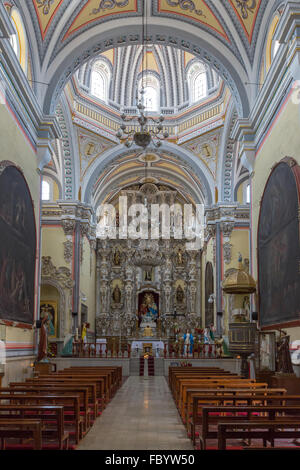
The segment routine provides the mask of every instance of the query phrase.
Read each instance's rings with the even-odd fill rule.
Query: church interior
[[[0,450],[110,450],[174,450],[183,451],[266,449],[300,450],[300,0],[0,0],[0,309]]]

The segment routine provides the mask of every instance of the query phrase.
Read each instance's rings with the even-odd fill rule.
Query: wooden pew
[[[111,377],[106,373],[93,372],[91,371],[85,374],[78,371],[60,371],[56,374],[52,374],[46,378],[55,377],[63,377],[71,379],[77,379],[83,381],[95,382],[97,387],[97,398],[101,411],[105,408],[106,405],[110,400],[113,394],[113,386],[111,382]]]
[[[88,390],[88,400],[90,412],[89,414],[93,414],[95,420],[98,415],[97,385],[96,381],[93,379],[89,380],[88,378],[83,379],[79,378],[72,378],[61,376],[57,377],[57,376],[52,377],[42,376],[40,378],[32,379],[27,379],[25,383],[28,384],[34,384],[45,385],[54,388],[57,386],[79,386],[86,387]]]
[[[103,399],[104,389],[104,382],[102,378],[91,376],[76,376],[68,374],[69,375],[60,375],[52,374],[50,375],[44,375],[38,378],[32,379],[27,379],[26,383],[34,381],[40,383],[63,383],[87,386],[89,389],[89,395],[90,401],[93,405],[93,412],[95,420],[98,415],[98,400]],[[100,403],[100,407],[102,406]]]
[[[102,373],[107,372],[111,373],[112,377],[112,381],[116,389],[120,388],[122,385],[122,367],[120,366],[101,366],[95,367],[97,366],[91,367],[93,366],[85,367],[76,367],[74,366],[63,370],[67,371],[76,371],[74,372],[80,371],[80,373],[87,374],[94,371]]]
[[[206,447],[206,443],[207,439],[217,439],[218,435],[217,431],[211,431],[210,426],[214,424],[220,425],[222,422],[251,421],[259,421],[263,420],[268,421],[275,421],[277,422],[289,420],[294,422],[294,425],[300,426],[300,396],[299,398],[299,406],[270,405],[240,406],[204,406],[202,409],[202,431],[201,435],[204,445],[204,450]],[[232,414],[232,416],[228,416],[228,414]],[[284,415],[288,413],[288,417]],[[214,415],[209,414],[214,412]]]
[[[53,395],[22,393],[24,392],[16,393],[15,388],[13,392],[8,389],[0,389],[0,404],[8,403],[9,404],[38,404],[61,405],[64,407],[65,421],[65,427],[69,429],[72,433],[74,425],[74,432],[75,442],[77,445],[83,436],[83,423],[84,425],[83,417],[80,416],[80,395]]]
[[[48,385],[44,383],[40,384],[36,382],[30,383],[24,382],[26,383],[11,383],[9,388],[5,388],[1,390],[5,391],[9,391],[10,393],[14,393],[14,389],[18,395],[21,392],[25,393],[29,393],[49,395],[60,395],[67,396],[65,395],[75,394],[79,396],[80,402],[80,413],[82,414],[84,421],[84,432],[88,431],[90,427],[90,415],[91,411],[89,403],[89,391],[88,387],[71,385],[67,384],[57,384],[53,383]]]
[[[11,420],[20,418],[23,419],[38,419],[42,421],[44,425],[44,429],[42,431],[42,435],[49,436],[54,436],[57,440],[59,449],[63,451],[64,447],[67,451],[69,444],[69,433],[64,430],[64,407],[55,405],[33,405],[7,404],[5,405],[0,405],[0,413],[1,419]]]
[[[267,389],[267,383],[256,383],[243,379],[235,380],[237,379],[232,380],[220,379],[221,380],[212,379],[209,381],[202,381],[200,380],[192,382],[188,381],[180,381],[180,388],[177,402],[177,406],[182,417],[184,417],[185,408],[186,404],[186,393],[187,389],[195,388],[199,390],[202,388],[210,388],[223,389],[230,388],[232,389],[237,388],[241,389],[245,388],[250,389]]]
[[[170,378],[169,377],[170,388],[173,395],[174,395],[174,391],[176,387],[176,383],[180,377],[184,378],[185,377],[197,377],[208,378],[224,376],[225,377],[240,377],[236,374],[234,374],[227,371],[207,371],[199,370],[192,368],[194,370],[187,370],[173,371]]]
[[[267,388],[259,389],[238,389],[240,388],[233,389],[228,388],[224,389],[186,389],[186,408],[183,421],[186,426],[188,426],[190,417],[197,416],[197,413],[201,412],[201,405],[198,407],[202,400],[208,402],[211,400],[211,403],[221,404],[220,401],[225,401],[232,404],[241,402],[247,404],[247,400],[257,396],[257,401],[260,402],[262,397],[275,396],[281,396],[286,394],[286,389],[271,389]],[[224,396],[228,396],[228,399],[224,398]]]
[[[0,449],[3,450],[5,449],[5,440],[9,438],[23,439],[28,438],[33,440],[33,446],[34,450],[42,450],[42,430],[43,428],[41,420],[19,419],[0,419],[0,440],[1,444]]]
[[[278,422],[270,421],[249,421],[233,422],[229,420],[225,423],[220,423],[218,426],[218,450],[226,450],[227,442],[228,439],[240,439],[244,440],[249,439],[262,439],[265,447],[267,442],[271,442],[271,447],[274,447],[274,443],[275,439],[300,439],[300,429],[295,429],[295,421],[287,419]],[[299,428],[300,426],[300,422],[298,422]]]

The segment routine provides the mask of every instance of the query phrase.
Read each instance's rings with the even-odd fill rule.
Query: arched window
[[[196,102],[205,97],[207,93],[207,77],[205,72],[201,72],[195,77],[193,86],[194,90],[193,89],[194,102]]]
[[[28,52],[27,39],[25,30],[22,18],[20,14],[16,8],[12,8],[11,13],[11,18],[13,26],[15,30],[15,35],[12,35],[10,39],[11,44],[17,56],[23,70],[27,75],[28,59]]]
[[[91,79],[91,94],[101,100],[107,103],[108,97],[109,86],[110,78],[110,72],[109,68],[105,62],[99,59],[94,65],[92,70]]]
[[[249,183],[248,182],[246,189],[246,203],[249,204],[251,203],[251,187]]]
[[[280,45],[279,41],[275,40],[275,35],[276,31],[280,18],[279,14],[276,14],[273,19],[270,25],[267,37],[266,47],[265,64],[265,70],[266,74],[267,74],[271,66],[273,60],[278,51],[278,49]]]
[[[190,102],[192,104],[197,102],[206,97],[208,92],[207,74],[205,65],[199,61],[195,61],[190,67],[187,73],[187,78],[189,86]]]
[[[140,80],[139,88],[140,92],[143,90],[142,100],[146,111],[153,112],[159,112],[160,102],[160,84],[158,79],[152,75],[148,75]]]
[[[157,90],[152,87],[149,86],[145,88],[144,99],[144,104],[146,108],[146,110],[151,111],[157,111],[158,109],[158,94]]]
[[[92,80],[92,89],[91,91],[93,95],[102,100],[105,101],[106,94],[105,91],[105,80],[102,74],[97,71],[93,71]]]
[[[44,180],[42,183],[42,201],[50,201],[50,197],[51,193],[50,188],[50,184],[49,182]]]

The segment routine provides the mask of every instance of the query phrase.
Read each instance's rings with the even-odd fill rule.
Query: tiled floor
[[[161,377],[129,377],[100,417],[96,421],[90,431],[80,444],[77,450],[193,450],[192,444],[186,435],[185,428],[181,422],[165,378]]]

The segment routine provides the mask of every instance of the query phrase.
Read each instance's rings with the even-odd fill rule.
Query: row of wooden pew
[[[102,412],[122,384],[122,367],[108,367],[71,367],[49,375],[40,375],[22,382],[12,383],[6,388],[0,388],[0,449],[21,449],[32,448],[36,450],[45,449],[73,449],[90,429],[95,420]]]
[[[169,367],[169,386],[182,420],[196,449],[207,449],[209,441],[210,448],[222,450],[229,448],[256,448],[249,445],[253,439],[258,441],[258,445],[267,448],[269,443],[272,449],[278,445],[278,441],[288,442],[289,448],[296,449],[290,444],[300,438],[300,395],[288,395],[285,389],[272,389],[265,383],[259,383],[254,380],[242,378],[237,374],[213,367]]]

